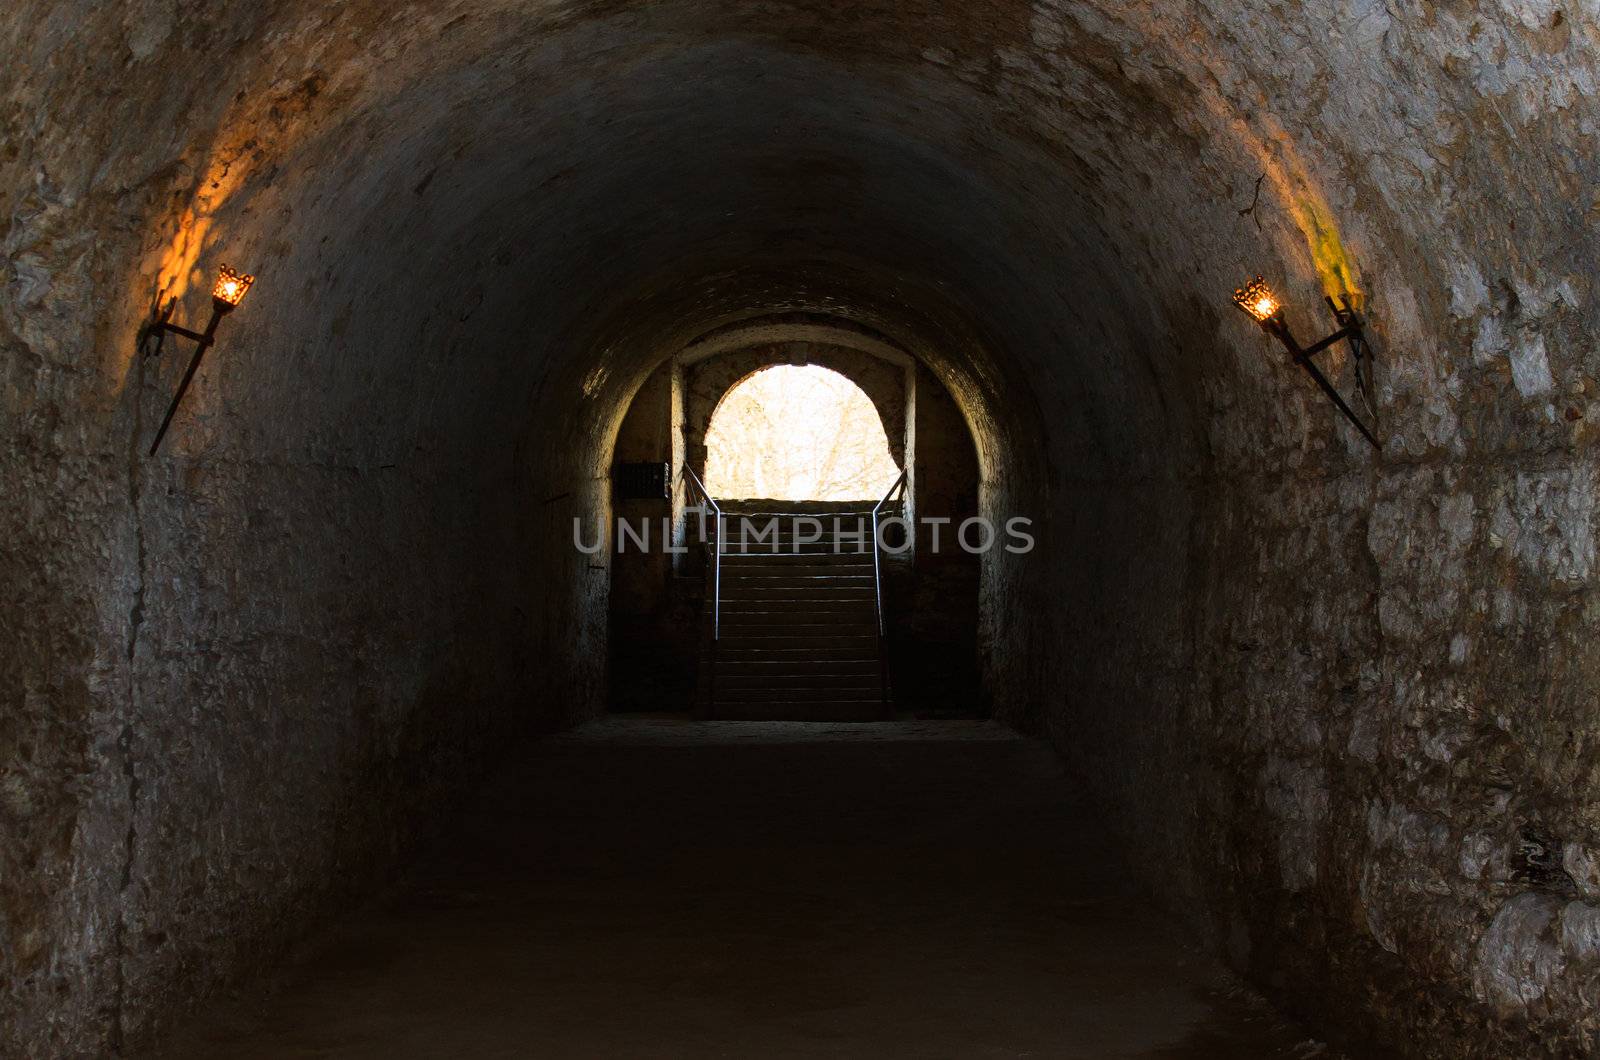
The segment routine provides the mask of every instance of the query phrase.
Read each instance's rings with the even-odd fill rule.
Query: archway
[[[901,472],[891,455],[883,423],[869,396],[846,376],[819,365],[773,365],[746,376],[722,397],[706,433],[707,464],[704,480],[712,496],[799,501],[875,501],[889,490]]]
[[[896,492],[897,508],[913,526],[932,520],[945,528],[938,541],[893,529],[905,551],[883,552],[872,574],[881,591],[883,655],[890,695],[886,710],[895,716],[966,717],[990,713],[987,675],[980,673],[981,648],[981,569],[992,557],[963,551],[952,536],[953,527],[980,512],[980,449],[968,413],[922,358],[900,345],[848,322],[770,318],[706,335],[670,354],[640,385],[618,425],[612,451],[614,515],[640,532],[612,535],[608,608],[608,702],[612,712],[707,712],[706,646],[700,626],[706,598],[707,555],[688,474],[699,476],[730,515],[784,513],[784,517],[842,518],[845,535],[831,543],[842,551],[851,548],[850,528],[906,473],[906,490]],[[621,488],[619,474],[629,464],[665,470],[673,489],[637,497]],[[834,450],[841,435],[858,443],[847,453]],[[666,553],[664,526],[682,552]],[[656,547],[639,547],[647,524]],[[768,520],[751,520],[752,533]],[[844,457],[827,470],[829,456]]]

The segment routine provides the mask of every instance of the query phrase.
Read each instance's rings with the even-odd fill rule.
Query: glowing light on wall
[[[149,450],[151,457],[156,453],[191,382],[207,349],[215,343],[215,334],[221,319],[239,305],[253,284],[256,277],[238,271],[225,264],[220,267],[212,292],[212,314],[204,332],[197,332],[170,322],[177,300],[174,296],[142,330],[140,344],[143,349],[151,337],[157,340],[149,355],[159,355],[166,334],[175,334],[196,342],[196,349]]]
[[[1381,450],[1381,444],[1373,432],[1361,421],[1311,358],[1342,340],[1348,341],[1354,357],[1357,386],[1365,390],[1363,368],[1370,362],[1371,352],[1365,340],[1362,321],[1351,304],[1328,296],[1325,300],[1340,326],[1338,330],[1307,347],[1300,346],[1285,319],[1283,305],[1262,277],[1258,276],[1234,291],[1232,300],[1236,306],[1285,347],[1296,364],[1303,368],[1329,399],[1373,447]]]

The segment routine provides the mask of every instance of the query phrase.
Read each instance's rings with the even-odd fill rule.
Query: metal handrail
[[[720,573],[722,548],[723,514],[721,509],[702,482],[686,462],[683,467],[684,474],[714,514],[715,543],[712,554],[713,574],[713,641],[720,640]],[[702,542],[704,544],[704,523],[702,518]]]
[[[903,470],[881,500],[872,508],[872,536],[871,540],[874,572],[874,583],[878,628],[880,638],[886,635],[886,628],[882,598],[879,552],[879,514],[891,503],[898,491],[904,498],[904,489],[907,483],[907,472]]]

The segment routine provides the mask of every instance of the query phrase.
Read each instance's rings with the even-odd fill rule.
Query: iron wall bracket
[[[141,347],[145,346],[153,335],[157,344],[145,355],[154,356],[161,353],[166,333],[170,333],[194,341],[197,345],[177,390],[168,408],[148,453],[151,457],[156,453],[184,396],[189,388],[207,349],[216,343],[215,334],[221,319],[235,307],[221,298],[212,297],[213,310],[205,331],[199,332],[171,323],[170,318],[177,300],[171,299],[142,330],[140,342]]]
[[[1347,340],[1352,352],[1358,389],[1365,395],[1370,390],[1370,365],[1372,354],[1364,334],[1362,321],[1352,306],[1329,297],[1326,301],[1339,326],[1337,330],[1310,346],[1302,347],[1295,338],[1280,310],[1259,323],[1262,329],[1280,341],[1290,353],[1293,360],[1305,370],[1334,405],[1374,448],[1381,450],[1382,446],[1372,430],[1366,426],[1313,361],[1314,357],[1342,340]]]

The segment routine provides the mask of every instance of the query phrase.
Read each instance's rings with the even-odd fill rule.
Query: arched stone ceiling
[[[1591,26],[1535,3],[1511,11],[1334,4],[1279,7],[1149,4],[821,5],[659,4],[151,5],[52,6],[10,26],[11,50],[25,65],[9,96],[14,168],[39,175],[14,203],[8,246],[64,297],[50,241],[85,212],[120,223],[78,269],[126,327],[183,267],[231,257],[263,277],[233,342],[249,339],[222,386],[239,394],[223,444],[375,448],[473,446],[451,416],[510,431],[534,399],[585,387],[613,404],[643,369],[620,352],[638,331],[701,330],[722,318],[783,305],[838,306],[861,318],[960,336],[949,355],[972,389],[1034,388],[1047,422],[1071,421],[1070,454],[1135,467],[1217,451],[1230,457],[1326,440],[1324,410],[1297,397],[1225,304],[1227,291],[1248,270],[1268,273],[1318,326],[1319,285],[1361,289],[1386,343],[1386,398],[1397,445],[1412,453],[1463,444],[1440,390],[1460,368],[1442,342],[1495,311],[1498,290],[1517,289],[1524,311],[1588,311],[1572,224],[1585,211],[1587,119],[1576,104],[1592,84]],[[304,435],[284,431],[279,410],[292,404]],[[383,418],[345,416],[357,402]],[[276,426],[253,432],[256,411]]]
[[[1593,0],[1198,2],[707,2],[38,0],[0,12],[0,406],[10,441],[0,471],[13,505],[0,516],[4,703],[0,758],[16,763],[0,850],[9,862],[0,911],[27,946],[10,948],[22,1039],[95,1055],[212,984],[214,938],[262,939],[346,853],[369,866],[439,777],[530,716],[558,725],[595,709],[604,652],[604,568],[559,550],[574,513],[602,509],[605,444],[632,393],[662,354],[724,324],[794,310],[853,320],[921,353],[964,408],[985,458],[986,503],[1048,519],[1038,555],[985,567],[994,693],[1017,721],[1068,733],[1163,886],[1188,897],[1227,941],[1315,938],[1334,970],[1393,955],[1415,1007],[1470,1035],[1484,996],[1514,1012],[1529,988],[1479,950],[1506,897],[1446,845],[1421,858],[1397,825],[1431,816],[1490,832],[1477,780],[1510,762],[1518,779],[1507,810],[1593,850],[1594,779],[1563,741],[1592,724],[1593,654],[1579,591],[1592,581],[1597,362],[1597,11]],[[1323,331],[1322,292],[1360,294],[1373,322],[1384,454],[1373,453],[1226,300],[1234,284],[1259,271],[1278,286],[1303,337]],[[210,356],[157,459],[142,457],[184,357],[138,358],[134,340],[158,291],[180,294],[183,320],[205,313],[204,276],[225,260],[260,277]],[[1585,1011],[1577,979],[1535,985],[1567,1036]],[[1326,974],[1347,1001],[1381,1015],[1371,978]],[[1434,748],[1458,748],[1466,765],[1439,780]],[[1461,732],[1456,702],[1494,705]],[[1316,969],[1289,978],[1318,995]]]

